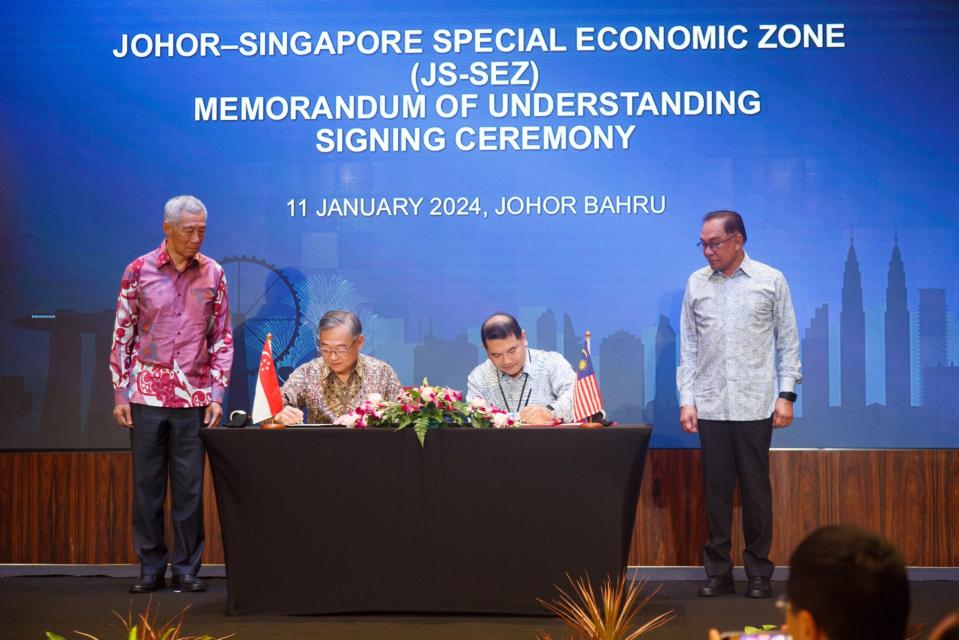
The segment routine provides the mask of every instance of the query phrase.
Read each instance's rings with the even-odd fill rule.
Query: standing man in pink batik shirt
[[[130,429],[134,481],[133,504],[133,542],[141,564],[141,579],[129,589],[133,593],[151,592],[164,587],[167,562],[172,566],[172,590],[198,592],[206,589],[197,577],[204,545],[202,490],[205,453],[198,433],[202,427],[215,427],[219,423],[233,357],[233,343],[224,270],[217,262],[199,253],[206,232],[207,210],[196,197],[185,195],[169,199],[164,208],[163,230],[166,237],[159,247],[128,264],[121,281],[111,358],[111,372],[115,395],[114,416],[121,426]],[[164,533],[164,504],[168,475],[172,486],[171,515],[176,538],[172,554],[168,554]]]

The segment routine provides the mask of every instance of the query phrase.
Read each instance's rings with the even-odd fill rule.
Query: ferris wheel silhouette
[[[274,362],[280,363],[293,354],[301,330],[302,318],[301,302],[293,281],[278,267],[254,256],[241,255],[225,257],[220,261],[227,278],[229,305],[234,332],[235,360],[238,355],[242,371],[248,376],[257,374],[259,359],[246,357],[246,349],[251,346],[256,352],[261,348],[268,333],[273,335],[272,345]],[[241,373],[235,364],[234,373]]]

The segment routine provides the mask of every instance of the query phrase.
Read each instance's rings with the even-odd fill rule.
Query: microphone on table
[[[234,410],[229,415],[229,419],[226,423],[225,426],[232,428],[241,428],[246,426],[249,422],[249,418],[247,412],[240,410]]]

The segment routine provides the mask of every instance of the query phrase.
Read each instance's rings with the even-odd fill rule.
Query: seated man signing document
[[[331,423],[363,402],[371,393],[380,393],[384,399],[392,400],[399,394],[401,384],[395,371],[385,362],[360,353],[364,342],[360,320],[353,312],[338,310],[325,313],[317,326],[319,356],[294,370],[281,388],[284,407],[274,418],[277,422],[287,425],[304,423],[304,413],[299,407],[306,407],[308,421],[315,423]]]
[[[557,419],[569,423],[573,418],[573,391],[576,379],[575,371],[560,353],[528,348],[526,335],[514,317],[505,313],[496,313],[485,320],[481,328],[481,338],[489,359],[475,368],[468,377],[467,401],[481,397],[486,403],[506,411],[513,418],[527,424],[547,424]]]

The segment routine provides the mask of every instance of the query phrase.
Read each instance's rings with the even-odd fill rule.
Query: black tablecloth
[[[228,614],[262,612],[298,614],[375,611],[546,613],[535,598],[553,598],[556,584],[566,585],[565,573],[575,576],[588,572],[594,581],[625,569],[650,433],[649,426],[619,426],[608,428],[451,429],[430,431],[423,450],[412,431],[362,430],[339,428],[267,430],[221,428],[202,432],[212,466],[227,566]]]

